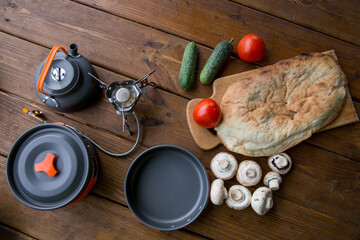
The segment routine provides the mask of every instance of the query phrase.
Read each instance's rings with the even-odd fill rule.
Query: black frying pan
[[[194,221],[200,214],[206,206],[209,194],[209,183],[206,171],[203,165],[193,154],[181,147],[170,145],[161,145],[149,149],[140,154],[132,163],[126,175],[124,191],[126,200],[130,210],[142,223],[152,228],[165,231],[180,229]]]

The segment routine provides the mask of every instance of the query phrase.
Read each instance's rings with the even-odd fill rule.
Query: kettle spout
[[[77,44],[74,43],[70,45],[70,49],[69,49],[68,53],[71,57],[75,57],[79,55],[77,51],[78,49],[78,48]]]

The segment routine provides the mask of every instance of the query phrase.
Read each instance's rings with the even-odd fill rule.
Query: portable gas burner
[[[147,78],[156,70],[153,70],[144,76],[137,80],[129,80],[113,82],[109,85],[106,84],[98,78],[89,72],[87,73],[100,83],[100,87],[106,90],[105,95],[108,99],[115,109],[118,115],[122,116],[122,129],[124,133],[126,127],[128,136],[132,135],[130,128],[127,121],[127,116],[131,114],[133,115],[136,121],[138,133],[137,138],[134,145],[128,152],[120,154],[115,154],[107,151],[103,149],[95,143],[92,143],[108,154],[115,157],[124,156],[128,154],[134,150],[138,144],[141,130],[139,120],[136,113],[134,109],[140,97],[143,93],[141,89],[144,87],[149,85],[155,88],[156,84],[152,82],[148,82]]]

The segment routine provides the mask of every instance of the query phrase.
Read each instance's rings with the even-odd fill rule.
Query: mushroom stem
[[[288,162],[286,158],[282,156],[279,157],[279,158],[275,160],[276,165],[280,168],[283,168],[287,166]]]
[[[274,191],[274,190],[278,190],[280,185],[279,186],[279,182],[275,179],[270,181],[269,182],[269,188]]]
[[[229,160],[225,159],[223,159],[219,161],[219,166],[221,170],[226,170],[229,166],[230,163]]]
[[[266,203],[266,207],[267,209],[271,209],[273,206],[273,199],[271,198],[270,197]]]
[[[245,198],[244,197],[244,196],[242,192],[240,191],[242,190],[237,189],[231,192],[231,198],[235,200],[235,201],[239,201]]]
[[[256,171],[254,169],[250,168],[246,170],[246,176],[250,178],[254,178],[256,175]]]
[[[265,185],[269,187],[272,191],[278,190],[282,181],[282,179],[279,173],[274,171],[271,171],[266,174],[263,181]]]

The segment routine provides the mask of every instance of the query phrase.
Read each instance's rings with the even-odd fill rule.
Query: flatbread
[[[215,129],[219,137],[228,150],[248,156],[270,156],[283,151],[310,137],[312,133],[322,128],[336,118],[342,108],[346,94],[346,88],[347,80],[337,61],[336,54],[332,51],[322,53],[301,54],[293,58],[281,61],[273,65],[265,67],[246,78],[236,80],[229,87],[222,98],[220,105],[222,113],[222,119],[220,123]]]

